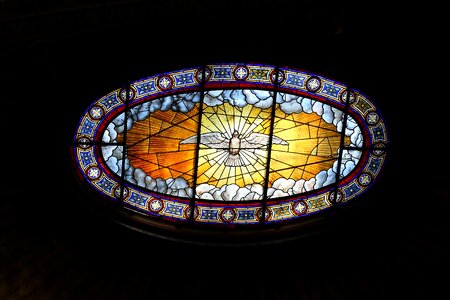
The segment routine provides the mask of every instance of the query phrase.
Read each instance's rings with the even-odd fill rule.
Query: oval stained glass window
[[[93,102],[80,121],[74,139],[73,152],[80,178],[108,200],[161,222],[180,222],[200,224],[242,225],[301,222],[302,217],[317,213],[352,200],[371,186],[380,172],[386,156],[387,134],[384,121],[374,104],[362,93],[334,80],[297,69],[257,64],[221,64],[181,70],[153,76],[133,82],[125,88],[115,90]]]

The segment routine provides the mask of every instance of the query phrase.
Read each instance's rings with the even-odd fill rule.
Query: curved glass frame
[[[294,220],[326,210],[334,206],[343,204],[357,197],[374,183],[385,161],[388,142],[385,123],[378,109],[364,94],[330,78],[297,69],[258,64],[212,64],[202,67],[185,69],[153,76],[133,82],[128,86],[113,91],[92,103],[81,119],[75,133],[72,150],[78,176],[109,202],[119,204],[134,211],[159,220],[229,225],[244,224],[249,225],[277,223]],[[138,116],[136,109],[168,97],[183,97],[188,94],[196,98],[196,111],[179,122],[195,116],[195,124],[203,124],[201,119],[208,107],[204,96],[229,90],[238,91],[263,91],[271,95],[271,104],[264,107],[270,112],[267,117],[272,123],[264,130],[270,140],[263,146],[269,163],[275,142],[274,121],[277,116],[275,106],[279,107],[282,95],[294,96],[326,105],[339,113],[340,126],[336,126],[335,142],[339,146],[334,155],[334,171],[328,184],[317,188],[304,189],[297,193],[282,193],[276,197],[270,197],[268,190],[273,183],[268,176],[273,170],[267,167],[259,183],[262,187],[259,198],[252,198],[242,201],[201,198],[196,192],[198,173],[199,153],[206,150],[202,148],[201,125],[198,125],[198,132],[190,137],[193,166],[191,173],[190,190],[183,194],[163,193],[148,188],[135,180],[130,180],[129,170],[132,133],[132,127]],[[351,171],[344,172],[347,155],[353,151],[358,154]],[[345,133],[356,126],[358,127],[358,142],[343,142],[353,138]],[[112,138],[111,126],[121,127],[120,138]],[[109,160],[115,150],[115,168]],[[182,118],[185,114],[179,109],[176,114]],[[145,119],[155,111],[149,109]]]

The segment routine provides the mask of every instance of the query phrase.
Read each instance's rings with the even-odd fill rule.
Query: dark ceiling
[[[398,5],[393,7],[390,1],[244,1],[174,1],[99,1],[75,0],[57,1],[5,0],[0,2],[1,73],[3,125],[3,193],[0,204],[0,299],[360,299],[437,299],[448,279],[450,217],[450,196],[446,140],[448,126],[446,118],[447,97],[442,72],[444,48],[439,39],[443,30],[441,12],[436,6],[418,7]],[[133,80],[168,71],[215,62],[256,62],[285,65],[319,73],[345,83],[365,93],[380,109],[385,119],[390,139],[388,160],[379,180],[343,220],[329,223],[326,231],[292,241],[262,246],[210,246],[182,244],[150,237],[116,224],[77,198],[68,163],[68,147],[79,118],[95,99]]]

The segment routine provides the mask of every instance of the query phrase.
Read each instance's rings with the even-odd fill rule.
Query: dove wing
[[[251,133],[248,137],[241,140],[241,148],[247,149],[252,148],[260,148],[268,145],[270,136],[266,134],[256,133]],[[284,140],[278,137],[274,136],[272,136],[272,142],[273,144],[277,144],[288,145],[288,143]]]
[[[283,139],[273,135],[272,138],[272,143],[275,144],[288,145],[288,142]]]
[[[229,141],[226,137],[225,139],[220,132],[209,132],[211,133],[207,133],[200,135],[200,143],[205,145],[209,147],[209,148],[222,149],[228,149],[229,147]],[[179,143],[181,144],[190,144],[197,143],[197,135],[196,135],[185,139],[184,140]]]

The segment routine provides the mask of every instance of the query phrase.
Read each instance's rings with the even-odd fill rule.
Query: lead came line
[[[278,90],[279,66],[275,66],[275,75],[274,90],[272,106],[270,125],[269,139],[267,149],[267,160],[266,171],[263,189],[263,195],[262,200],[261,213],[260,224],[263,225],[265,224],[265,213],[267,206],[267,198],[269,179],[270,166],[271,154],[271,147],[273,138],[274,124],[275,114],[275,110],[277,94]]]
[[[191,224],[194,220],[194,214],[196,198],[196,190],[197,184],[198,168],[199,156],[201,136],[201,124],[203,108],[204,97],[205,93],[206,71],[206,66],[202,66],[202,78],[200,86],[200,96],[198,118],[197,140],[196,143],[196,150],[194,163],[193,178],[192,197],[191,197],[189,206],[190,208],[189,221]]]
[[[125,180],[125,163],[127,148],[126,139],[127,141],[127,130],[128,132],[127,123],[129,108],[130,85],[132,84],[128,83],[125,89],[126,93],[125,102],[125,116],[123,142],[123,152],[121,169],[120,190],[119,203],[122,207],[123,205],[124,198]]]
[[[347,84],[347,90],[345,106],[344,111],[343,127],[342,128],[339,151],[335,182],[333,194],[334,196],[332,200],[332,204],[333,208],[336,204],[336,201],[338,192],[340,176],[342,159],[344,149],[344,145],[345,133],[347,125],[347,120],[349,107],[350,93],[350,89]]]

